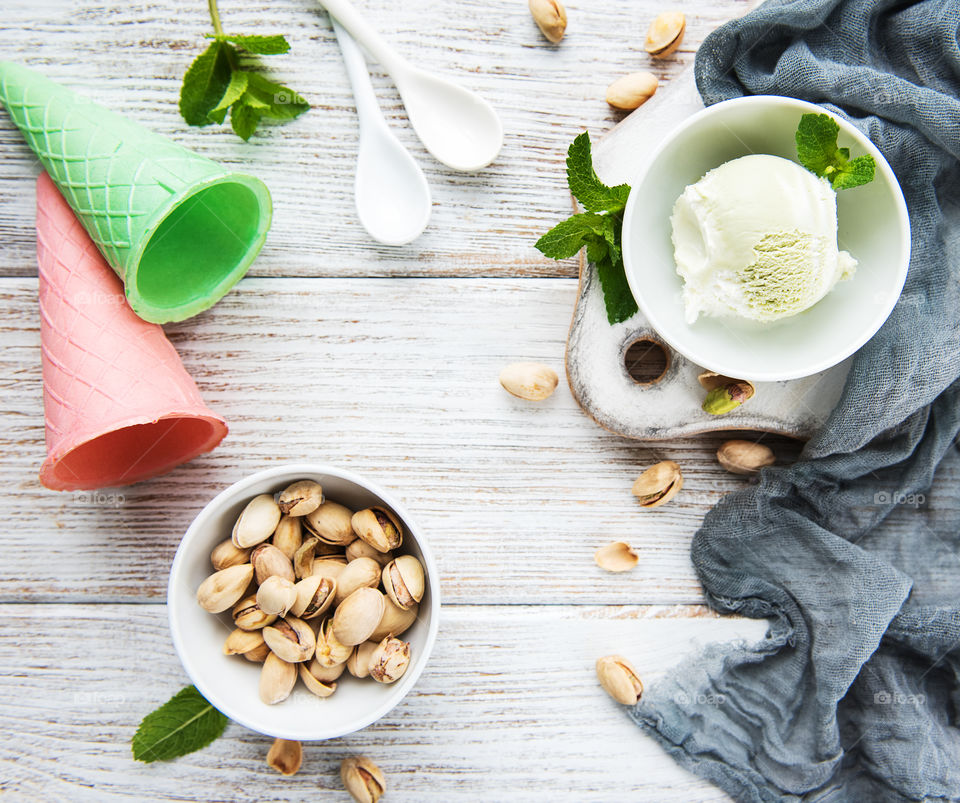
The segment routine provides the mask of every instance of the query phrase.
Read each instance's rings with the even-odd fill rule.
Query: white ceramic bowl
[[[740,319],[700,317],[696,323],[687,325],[673,252],[670,217],[675,202],[686,186],[699,180],[707,171],[735,158],[754,153],[772,154],[796,160],[795,133],[802,114],[825,112],[821,107],[799,100],[775,96],[750,96],[718,103],[690,117],[668,135],[650,157],[643,172],[634,178],[623,221],[623,255],[627,278],[638,305],[654,329],[672,347],[698,365],[721,374],[758,381],[776,381],[807,376],[837,364],[860,348],[883,324],[896,303],[905,280],[910,256],[910,229],[906,204],[892,169],[871,141],[845,120],[835,117],[840,126],[839,145],[851,147],[851,155],[871,154],[877,163],[876,177],[870,184],[838,193],[838,243],[860,262],[853,279],[839,283],[822,301],[798,315],[766,325]]]
[[[413,687],[427,662],[436,638],[440,604],[438,576],[435,562],[420,530],[401,504],[382,488],[350,472],[320,464],[286,464],[259,472],[232,485],[213,499],[198,515],[185,534],[173,561],[168,588],[168,613],[173,642],[187,674],[206,699],[229,718],[253,730],[271,736],[304,741],[334,738],[364,728],[389,712]],[[213,570],[208,557],[213,547],[230,536],[234,522],[248,501],[258,494],[276,492],[300,478],[314,479],[323,486],[325,496],[357,510],[377,504],[392,510],[404,524],[404,540],[400,552],[414,555],[425,565],[426,589],[419,608],[418,620],[402,637],[411,643],[411,664],[401,679],[392,684],[381,684],[369,679],[358,680],[344,673],[333,696],[322,700],[306,690],[300,680],[290,698],[271,707],[259,700],[258,685],[261,666],[238,656],[224,656],[222,644],[233,627],[229,612],[213,616],[196,603],[196,588]]]

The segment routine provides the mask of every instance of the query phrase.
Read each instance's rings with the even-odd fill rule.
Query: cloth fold
[[[954,0],[769,0],[762,7],[710,34],[696,56],[697,85],[707,105],[747,94],[779,94],[816,102],[853,122],[875,142],[894,169],[909,206],[913,244],[909,274],[898,305],[876,336],[855,356],[840,403],[793,467],[764,469],[757,485],[724,498],[708,515],[693,541],[692,558],[710,604],[720,611],[771,619],[768,633],[760,645],[716,645],[653,687],[630,715],[681,763],[744,802],[803,799],[824,801],[960,800],[960,455],[957,448],[960,417],[960,7]]]

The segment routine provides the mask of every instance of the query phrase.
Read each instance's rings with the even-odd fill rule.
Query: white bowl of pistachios
[[[360,730],[384,716],[409,692],[424,669],[436,638],[440,600],[436,566],[423,536],[403,506],[386,491],[351,472],[320,464],[289,464],[261,471],[226,488],[201,511],[185,534],[172,564],[168,588],[168,610],[173,643],[186,671],[201,694],[227,717],[264,735],[302,741],[329,739]]]

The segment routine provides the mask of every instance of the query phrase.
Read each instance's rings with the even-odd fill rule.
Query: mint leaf
[[[602,183],[595,172],[592,164],[591,141],[588,133],[584,132],[577,137],[569,148],[566,162],[569,190],[586,210],[592,212],[601,212],[605,211],[616,212],[621,211],[625,206],[630,187],[624,183],[612,188]]]
[[[225,40],[233,43],[251,53],[259,55],[273,55],[286,54],[291,47],[283,35],[251,35],[231,34],[224,36]]]
[[[795,136],[798,158],[803,166],[817,175],[828,179],[835,191],[847,189],[868,183],[873,180],[875,172],[875,160],[869,155],[857,157],[851,161],[849,148],[838,148],[839,123],[826,113],[816,114],[809,113],[802,116]]]
[[[248,141],[256,129],[260,121],[262,115],[261,111],[248,105],[241,100],[234,104],[231,108],[231,124],[233,131],[245,141]]]
[[[212,123],[209,114],[217,105],[227,88],[231,80],[230,50],[231,46],[219,41],[213,41],[208,48],[195,59],[185,74],[180,96],[179,109],[184,120],[191,126],[204,126]]]
[[[224,112],[238,100],[243,96],[247,88],[249,73],[239,70],[235,70],[232,74],[230,81],[224,93],[219,102],[208,114],[213,119],[212,115],[216,113]],[[224,117],[222,114],[218,122],[223,122]]]
[[[249,73],[247,93],[259,103],[265,104],[263,115],[278,119],[294,119],[309,109],[309,104],[297,93],[288,87],[272,81],[259,73]]]
[[[167,760],[193,752],[208,745],[221,735],[228,721],[224,715],[210,705],[193,685],[181,690],[166,703],[145,717],[141,723],[132,740],[132,749],[135,760],[146,762]]]
[[[626,321],[638,311],[638,307],[635,301],[627,281],[622,261],[612,261],[607,257],[595,263],[604,296],[605,306],[609,323],[613,324]]]
[[[592,213],[579,213],[560,223],[544,235],[535,243],[535,247],[548,257],[555,259],[565,259],[576,255],[584,245],[590,241],[603,240],[604,220],[602,216]]]

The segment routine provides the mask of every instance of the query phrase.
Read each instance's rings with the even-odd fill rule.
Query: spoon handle
[[[347,73],[350,80],[361,127],[368,123],[372,123],[382,114],[371,83],[366,60],[360,48],[350,35],[339,23],[336,18],[332,18],[333,28],[343,55]]]
[[[359,44],[396,79],[395,73],[402,71],[406,65],[404,60],[361,15],[349,0],[320,0],[321,5],[325,7],[333,19],[339,22],[342,27],[348,31],[355,41]]]

